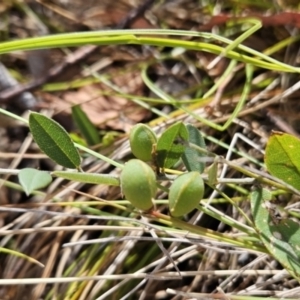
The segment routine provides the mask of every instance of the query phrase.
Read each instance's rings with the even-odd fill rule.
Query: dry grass
[[[19,284],[0,286],[0,299],[197,299],[231,299],[229,295],[272,296],[298,298],[300,284],[282,272],[282,267],[270,256],[202,238],[195,234],[186,235],[180,230],[166,230],[151,219],[118,207],[122,202],[108,202],[122,198],[118,187],[95,186],[55,179],[44,192],[28,197],[15,185],[16,176],[3,175],[0,192],[1,215],[0,246],[19,251],[43,263],[45,268],[9,254],[0,254],[0,279],[20,279]],[[243,110],[226,131],[219,132],[194,120],[189,116],[162,101],[152,102],[152,107],[172,116],[171,120],[164,121],[149,110],[141,107],[123,95],[130,94],[139,99],[160,100],[145,87],[140,71],[143,63],[149,63],[148,76],[165,92],[182,101],[202,97],[224,72],[230,61],[225,58],[211,68],[207,68],[216,56],[203,52],[187,51],[179,57],[171,56],[170,49],[139,46],[105,46],[96,49],[91,55],[71,66],[50,82],[3,104],[3,107],[17,114],[33,108],[46,112],[62,124],[69,131],[78,134],[71,117],[71,105],[79,103],[104,137],[112,136],[109,144],[102,143],[96,150],[117,161],[125,162],[131,157],[127,133],[136,122],[149,122],[154,130],[158,133],[177,120],[193,123],[208,137],[207,144],[209,150],[225,157],[228,151],[210,139],[230,144],[236,133],[240,133],[257,145],[259,151],[241,140],[236,141],[235,148],[259,161],[263,161],[262,152],[272,129],[298,134],[299,128],[298,103],[299,91],[292,88],[298,82],[298,75],[257,69],[253,80],[251,93]],[[132,24],[130,28],[168,28],[212,31],[233,39],[241,33],[241,26],[230,27],[225,21],[246,14],[260,16],[264,23],[264,27],[243,43],[256,50],[263,51],[296,34],[297,22],[285,24],[282,19],[266,17],[267,10],[280,14],[287,7],[273,4],[265,5],[258,2],[229,1],[214,7],[210,1],[184,1],[163,1],[154,5]],[[62,32],[70,32],[115,27],[136,6],[138,1],[71,1],[57,1],[28,1],[24,3],[5,1],[0,5],[0,13],[7,23],[3,22],[0,29],[2,40]],[[1,123],[0,166],[5,169],[37,168],[51,171],[59,168],[39,152],[26,128],[18,123],[2,119]],[[61,64],[68,53],[75,49],[55,49],[28,53],[20,52],[3,55],[0,60],[19,82],[36,81],[48,71],[50,66]],[[224,123],[238,102],[244,82],[244,64],[239,63],[207,103],[192,104],[193,112],[217,123]],[[235,230],[207,215],[194,212],[184,219],[198,225],[221,232],[236,234]],[[226,185],[223,191],[233,199],[237,199],[239,207],[251,217],[246,187]],[[298,66],[299,41],[294,42],[274,53],[273,57],[288,64]],[[82,165],[86,172],[118,174],[118,170],[101,161],[86,156]],[[217,198],[210,203],[219,211],[243,223],[244,219],[235,207]],[[262,171],[262,166],[234,154],[230,160]],[[230,169],[225,178],[241,178],[242,174]],[[295,197],[282,196],[279,201],[298,201]],[[166,201],[161,201],[160,212],[167,214]],[[32,278],[31,284],[21,284],[23,278]],[[205,196],[208,200],[214,191],[208,189]],[[9,87],[0,82],[0,90]],[[158,198],[165,199],[166,195],[162,192]],[[165,60],[156,58],[165,54]],[[73,278],[70,282],[63,278]]]

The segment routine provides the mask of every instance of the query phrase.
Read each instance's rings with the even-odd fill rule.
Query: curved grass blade
[[[254,50],[241,44],[237,44],[246,37],[242,35],[235,42],[222,36],[205,32],[178,30],[161,29],[149,30],[137,29],[135,30],[108,30],[103,31],[60,34],[31,38],[2,42],[0,45],[0,54],[2,54],[14,51],[39,49],[44,48],[52,48],[77,46],[89,44],[105,45],[120,44],[128,44],[151,45],[161,47],[179,47],[192,50],[210,52],[217,55],[226,54],[226,57],[254,65],[255,66],[283,72],[292,72],[299,73],[300,69],[281,62],[259,51]],[[214,40],[233,46],[224,49],[224,46],[215,45],[211,42],[208,43],[182,40],[171,38],[163,38],[153,37],[153,35],[187,36],[191,36],[206,39]],[[241,53],[231,50],[233,47],[246,53],[241,56]],[[291,41],[296,42],[300,37],[296,37]],[[280,48],[285,47],[287,43],[283,43]],[[289,39],[288,44],[292,43]]]
[[[80,164],[80,157],[78,152],[75,146],[67,132],[62,126],[53,120],[41,114],[35,112],[31,112],[29,118],[29,127],[35,141],[43,152],[50,158],[57,163],[67,168],[79,168]]]
[[[1,247],[0,248],[0,253],[4,253],[10,255],[16,256],[16,257],[24,259],[31,263],[33,263],[43,268],[46,265],[44,265],[35,259],[29,256],[18,251]]]
[[[75,123],[78,128],[83,136],[86,140],[88,144],[92,146],[95,145],[99,144],[101,142],[100,137],[98,131],[94,125],[87,116],[85,112],[81,109],[80,105],[76,105],[72,107],[72,116]]]

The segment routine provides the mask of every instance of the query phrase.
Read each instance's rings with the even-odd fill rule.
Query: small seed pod
[[[179,217],[184,215],[192,211],[198,205],[200,201],[203,197],[204,191],[204,183],[201,177],[199,172],[194,171],[181,175],[175,179],[170,188],[169,197],[169,208],[172,216]]]
[[[132,205],[141,210],[148,210],[153,207],[152,198],[155,198],[157,188],[156,183],[156,176],[154,172],[149,165],[137,159],[133,159],[126,163],[120,177],[121,187],[122,192],[127,200],[131,202]]]
[[[130,146],[133,154],[139,159],[145,161],[150,161],[152,157],[152,149],[153,145],[157,143],[157,138],[155,134],[150,127],[144,124],[135,124],[137,125],[133,126],[130,132]]]

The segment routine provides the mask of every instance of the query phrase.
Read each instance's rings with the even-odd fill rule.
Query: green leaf
[[[296,222],[291,219],[281,219],[283,220],[278,220],[278,223],[270,225],[271,230],[279,233],[284,240],[288,241],[288,242],[293,249],[296,254],[298,259],[300,259],[300,224]]]
[[[217,179],[218,171],[218,160],[217,156],[211,166],[210,165],[207,171],[208,177],[208,183],[213,186],[216,185],[217,185],[218,181]]]
[[[19,181],[25,192],[27,196],[33,192],[35,190],[46,187],[47,186],[51,183],[52,179],[51,174],[50,176],[49,172],[37,170],[32,168],[24,168],[19,172],[18,177]]]
[[[86,140],[89,145],[95,145],[100,143],[101,141],[98,131],[94,125],[90,120],[86,114],[81,108],[80,105],[76,105],[72,107],[72,116],[74,121],[80,132]]]
[[[160,168],[170,168],[179,160],[182,155],[184,151],[186,146],[185,144],[188,140],[188,132],[185,126],[182,122],[179,122],[174,124],[164,131],[158,140],[156,149],[157,157],[157,163]]]
[[[268,200],[271,200],[271,193],[265,189],[259,188],[259,189],[251,193],[251,208],[256,228],[257,231],[261,240],[272,256],[282,264],[291,275],[299,281],[300,279],[300,261],[299,252],[297,249],[299,246],[299,241],[300,229],[299,225],[285,226],[290,224],[292,220],[285,224],[283,223],[276,224],[275,216],[272,216],[267,207]]]
[[[75,146],[67,132],[61,125],[49,118],[39,113],[31,112],[29,118],[29,127],[35,141],[43,152],[47,155],[53,160],[57,163],[67,168],[79,168],[80,164],[80,157],[78,152]]]
[[[186,147],[184,152],[182,156],[182,160],[188,171],[197,171],[201,173],[203,173],[205,167],[205,163],[200,159],[206,156],[195,149],[190,147]],[[194,126],[190,124],[186,124],[186,129],[188,130],[189,136],[188,141],[202,148],[205,148],[205,143],[203,138],[201,134],[198,129]]]
[[[66,179],[85,183],[96,184],[102,184],[118,186],[120,185],[120,181],[119,179],[108,174],[103,174],[87,173],[77,172],[59,171],[56,171],[52,172],[52,175]]]
[[[287,134],[278,132],[274,132],[268,141],[266,149],[265,158],[265,163],[267,167],[268,172],[273,176],[278,178],[291,185],[300,191],[300,140],[294,136]]]

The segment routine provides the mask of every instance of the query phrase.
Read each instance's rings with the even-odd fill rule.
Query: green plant
[[[223,141],[223,136],[216,138],[198,130],[204,124],[219,130],[224,130],[229,127],[240,112],[253,87],[257,87],[252,79],[254,74],[259,73],[262,68],[274,71],[299,73],[299,68],[282,63],[268,56],[298,40],[296,36],[260,53],[240,43],[261,26],[259,21],[249,19],[244,22],[254,24],[234,41],[209,33],[202,33],[189,31],[151,30],[108,31],[70,34],[21,40],[0,44],[0,53],[23,49],[34,49],[42,47],[72,46],[82,44],[121,44],[125,43],[178,48],[209,52],[230,59],[230,63],[222,76],[215,81],[208,91],[190,100],[178,100],[164,92],[149,78],[148,71],[153,63],[147,62],[141,66],[143,82],[159,99],[129,95],[111,85],[114,93],[141,105],[162,118],[153,121],[147,127],[143,124],[138,124],[135,134],[147,132],[146,139],[136,140],[131,144],[131,150],[138,159],[135,163],[113,159],[81,144],[73,143],[66,132],[56,123],[40,114],[32,113],[28,122],[35,140],[42,150],[53,160],[64,167],[75,170],[45,172],[33,169],[18,171],[22,188],[9,181],[4,183],[11,188],[24,190],[28,194],[50,196],[36,190],[45,187],[55,177],[77,182],[122,187],[122,174],[126,176],[126,183],[130,184],[130,193],[124,192],[126,187],[122,188],[126,199],[116,199],[107,201],[86,193],[84,200],[74,202],[64,202],[60,197],[53,197],[50,204],[78,208],[92,216],[100,216],[107,219],[108,227],[117,223],[120,236],[128,223],[141,226],[132,216],[146,216],[149,221],[145,226],[145,230],[158,232],[160,239],[165,235],[201,238],[226,243],[226,247],[236,246],[247,250],[270,254],[286,268],[292,276],[299,280],[299,258],[296,222],[288,222],[286,216],[281,223],[270,209],[265,207],[277,195],[299,194],[298,187],[299,178],[297,161],[291,163],[289,150],[285,149],[279,156],[272,158],[273,154],[278,152],[280,148],[273,148],[271,138],[267,147],[266,162],[267,168],[274,177],[270,177],[223,158],[207,150],[205,144],[211,141],[222,147],[228,147]],[[241,66],[245,66],[245,72],[240,68],[245,85],[238,89],[239,100],[230,114],[223,119],[224,125],[219,125],[195,112],[195,109],[209,103],[213,94],[230,74]],[[82,268],[75,274],[93,276],[107,257],[113,247],[108,245],[102,254],[97,256],[98,244],[84,252],[64,274],[67,278],[72,270],[78,270],[77,264],[81,259],[85,261]],[[198,210],[236,230],[240,234],[234,235],[211,230],[192,224],[187,220],[191,212]],[[98,131],[77,106],[72,109],[73,116],[79,129],[87,144],[96,146],[101,141]],[[115,175],[84,172],[81,160],[88,156],[105,162],[117,168]],[[210,203],[231,203],[235,210],[242,216],[242,220],[235,220],[215,209]],[[241,178],[227,179],[219,175],[220,166],[228,166],[236,173],[240,174]],[[48,84],[44,89],[59,90],[82,84],[84,82],[70,82],[58,84]],[[197,126],[174,121],[175,116],[182,116],[183,112],[201,123]],[[251,198],[253,222],[239,206],[239,202]],[[169,114],[163,113],[150,103],[167,103],[177,110]],[[68,287],[68,295],[79,294],[84,287],[84,283],[73,284]],[[203,194],[204,182],[207,195],[211,190],[220,195],[220,198],[206,199]],[[162,34],[172,36],[180,34],[187,38],[184,42],[178,39],[154,36]],[[156,248],[148,248],[142,259],[156,256]],[[166,194],[164,199],[155,199],[155,189]],[[162,125],[163,130],[156,141],[156,124]],[[146,190],[146,196],[138,192],[141,179]],[[94,82],[107,82],[107,76],[93,78]],[[174,57],[172,53],[159,56],[158,61]],[[103,238],[109,237],[109,230],[99,229]],[[257,190],[251,193],[246,184],[257,185]],[[246,155],[229,146],[229,152],[234,152],[240,156]],[[24,122],[22,118],[1,110],[5,114]],[[233,191],[241,196],[227,196],[227,189]],[[126,263],[134,261],[135,256],[130,256]],[[293,147],[297,143],[293,138],[289,145]],[[294,176],[284,169],[288,166]],[[117,208],[113,212],[106,207]],[[251,162],[256,163],[255,158],[251,157]],[[158,241],[160,249],[165,250]],[[140,160],[149,161],[148,165]],[[266,82],[260,82],[266,88]],[[264,185],[265,189],[261,189],[260,185]],[[82,276],[80,280],[88,280]],[[133,228],[129,226],[128,233]],[[47,297],[51,297],[52,290]],[[168,258],[172,262],[166,250]]]
[[[140,159],[132,159],[124,165],[112,162],[121,169],[120,179],[115,177],[104,174],[89,174],[82,172],[76,147],[87,150],[83,147],[70,142],[67,132],[61,129],[61,126],[51,119],[36,113],[31,113],[29,120],[29,126],[34,139],[38,145],[42,145],[41,150],[46,149],[47,154],[51,159],[64,166],[71,167],[78,170],[77,172],[63,171],[53,171],[50,175],[81,182],[96,184],[104,184],[120,186],[125,198],[136,208],[155,218],[170,222],[176,227],[199,233],[204,232],[201,227],[190,225],[175,218],[187,214],[196,208],[203,210],[217,218],[213,213],[198,206],[204,194],[204,184],[205,174],[200,175],[204,168],[204,163],[198,161],[205,155],[215,157],[213,165],[218,161],[218,157],[204,149],[204,142],[202,136],[195,127],[189,124],[185,125],[181,122],[175,123],[163,132],[155,144],[154,132],[150,136],[150,144],[146,143],[148,149],[155,149],[158,159],[156,163],[152,161],[152,168]],[[257,235],[245,227],[237,227],[247,233],[255,239],[250,242],[241,238],[231,238],[219,233],[206,231],[211,238],[218,240],[226,240],[241,247],[248,247],[264,252],[268,251],[277,258],[296,279],[300,278],[300,266],[297,261],[298,253],[297,247],[298,243],[294,237],[298,230],[295,222],[291,221],[283,223],[279,227],[274,223],[266,222],[266,218],[273,218],[271,213],[265,207],[263,201],[271,200],[272,194],[266,190],[259,190],[251,193],[251,203]],[[283,166],[283,171],[289,163],[285,159],[292,156],[291,152],[298,142],[291,135],[275,134],[270,141],[266,150],[266,163],[271,173],[278,177],[282,177],[287,182],[291,183],[291,176],[281,176],[278,168],[273,168],[274,164]],[[49,173],[32,169],[23,169],[19,174],[20,182],[27,194],[33,193],[35,189],[43,187],[50,183]],[[157,213],[154,206],[157,187],[169,192],[169,205],[171,218]],[[169,168],[178,162],[181,157],[187,169],[196,166],[200,170],[187,172],[175,177],[164,177],[164,172],[173,172]],[[285,144],[284,151],[288,155],[278,162],[277,157],[269,154],[277,151],[276,146],[281,148]],[[250,173],[220,158],[220,162],[225,163],[248,175]],[[171,182],[170,190],[160,185],[160,180],[167,180]],[[220,220],[235,227],[234,222],[227,218]],[[148,127],[138,124],[135,128],[144,130],[149,131]],[[266,248],[260,247],[259,240],[263,242]],[[157,177],[152,169],[157,167]],[[268,182],[268,179],[261,179],[262,182]],[[65,148],[65,139],[69,144]],[[37,177],[43,180],[34,181]],[[290,250],[288,252],[286,246],[289,245]],[[210,185],[211,178],[206,182]],[[296,170],[295,179],[298,175]],[[47,149],[42,147],[48,145]],[[281,139],[288,139],[281,142]],[[190,151],[185,150],[190,147]],[[218,182],[215,178],[213,181]],[[89,149],[88,153],[92,153]]]
[[[122,192],[127,200],[135,207],[141,210],[148,211],[153,207],[153,198],[155,197],[158,183],[154,172],[150,166],[142,161],[152,157],[152,149],[155,149],[157,158],[158,165],[153,167],[161,168],[164,170],[171,167],[184,155],[187,166],[197,161],[198,157],[194,152],[190,153],[185,151],[186,146],[181,142],[189,142],[189,137],[188,130],[181,121],[169,127],[161,136],[155,145],[156,137],[149,127],[142,124],[137,124],[130,133],[131,145],[133,152],[143,160],[133,159],[126,163],[122,168],[120,179],[110,178],[104,174],[85,174],[81,172],[76,173],[72,172],[52,172],[53,175],[82,182],[104,184],[120,184]],[[34,139],[40,147],[52,160],[61,165],[70,168],[81,170],[79,154],[74,144],[65,130],[56,122],[38,113],[30,113],[29,126]],[[181,216],[186,214],[196,208],[203,196],[204,190],[204,183],[198,171],[193,171],[180,176],[174,180],[170,190],[170,209],[173,216]],[[25,169],[19,174],[20,182],[28,194],[36,188],[44,187],[50,183],[48,173],[31,169]],[[189,130],[194,133],[191,137],[191,141],[195,141],[195,133],[197,129],[190,125]],[[45,181],[39,180],[37,185],[35,185],[34,176],[41,178],[45,177]],[[198,140],[201,145],[203,146],[202,140]],[[142,155],[145,150],[147,155]],[[201,169],[203,169],[203,163],[201,163]],[[27,180],[22,180],[25,176]]]

